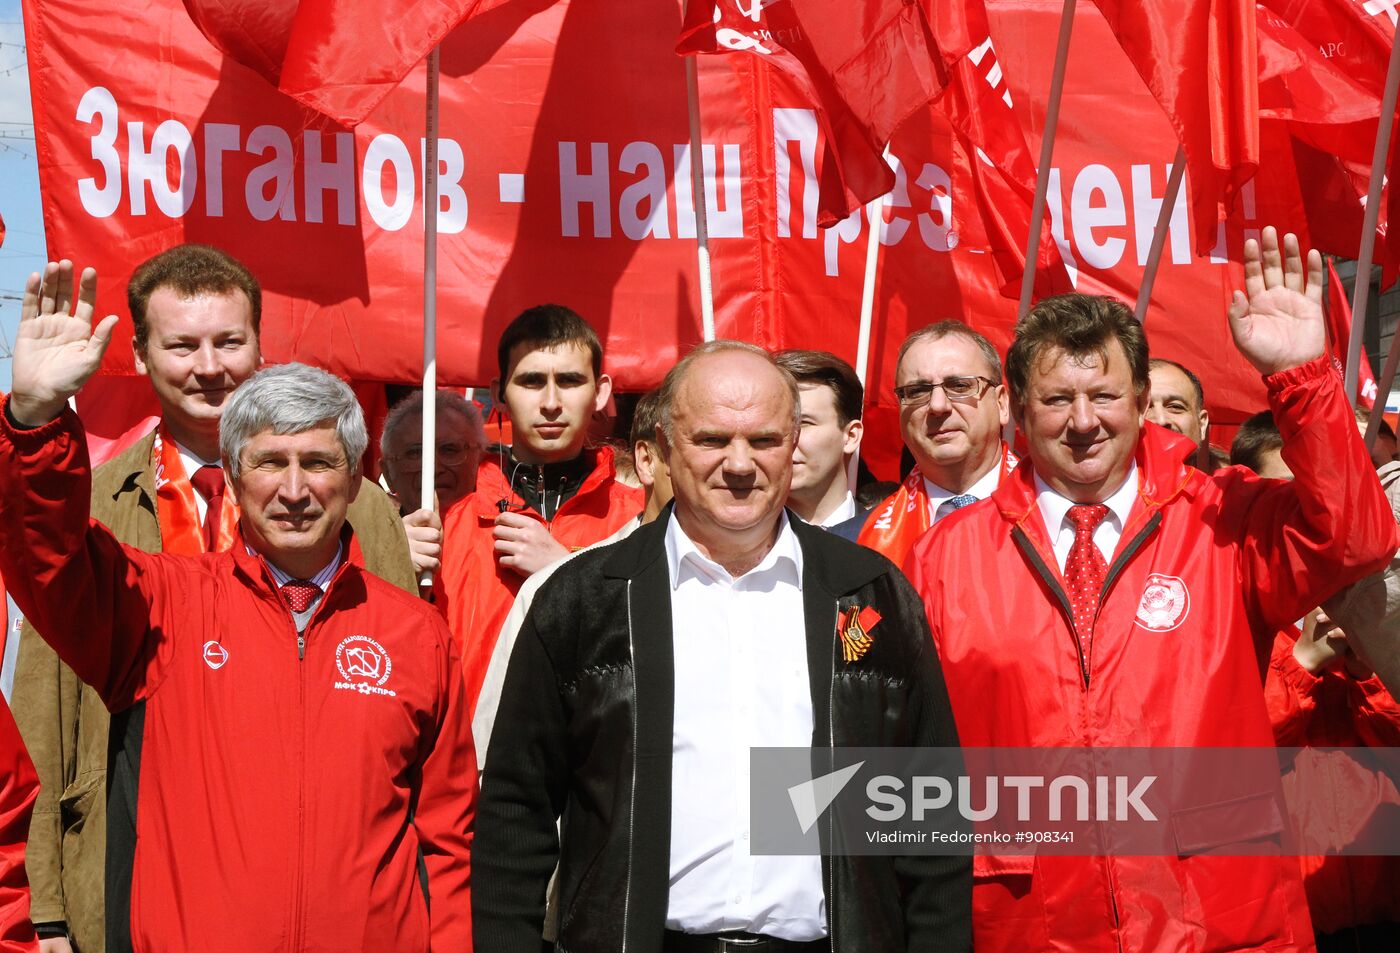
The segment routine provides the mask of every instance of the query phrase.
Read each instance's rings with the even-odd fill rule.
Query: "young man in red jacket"
[[[257,372],[230,397],[220,419],[219,448],[227,485],[240,513],[232,549],[195,555],[153,554],[122,544],[89,514],[90,478],[83,430],[65,403],[97,369],[117,318],[110,316],[93,328],[96,274],[85,271],[71,315],[72,265],[66,261],[30,278],[13,356],[13,389],[0,418],[0,517],[13,531],[0,562],[14,598],[62,659],[115,711],[141,709],[140,759],[128,937],[109,937],[109,952],[301,950],[470,950],[469,856],[477,779],[469,724],[452,638],[431,607],[364,570],[357,540],[345,522],[368,437],[358,403],[347,385],[322,371],[294,363]]]
[[[595,330],[573,311],[560,305],[541,305],[523,312],[506,328],[498,345],[499,379],[494,383],[497,401],[511,419],[513,446],[498,459],[486,459],[478,473],[476,489],[444,514],[442,562],[435,597],[460,648],[469,704],[473,711],[498,634],[524,579],[576,550],[610,536],[642,510],[642,490],[617,481],[610,447],[586,448],[589,422],[608,403],[612,382],[602,371],[602,347]]]
[[[1229,316],[1236,347],[1262,374],[1297,479],[1291,484],[1260,480],[1233,467],[1211,477],[1186,465],[1195,443],[1144,421],[1149,401],[1147,341],[1131,310],[1111,299],[1066,294],[1042,302],[1020,323],[1006,362],[1013,412],[1027,439],[1030,457],[985,501],[955,513],[917,545],[906,568],[925,602],[946,675],[961,742],[967,747],[1272,747],[1273,741],[1259,676],[1273,633],[1323,601],[1331,592],[1385,565],[1396,545],[1396,527],[1325,349],[1321,257],[1310,254],[1306,274],[1295,238],[1280,243],[1272,228],[1245,248],[1246,295],[1236,293]],[[1085,953],[1202,953],[1229,950],[1312,951],[1313,937],[1295,857],[1230,856],[1235,838],[1269,837],[1266,811],[1251,814],[1252,832],[1224,823],[1226,840],[1193,846],[1216,856],[978,856],[974,858],[974,946],[980,952],[1062,949]]]

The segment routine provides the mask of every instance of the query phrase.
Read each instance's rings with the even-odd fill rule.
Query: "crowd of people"
[[[1321,257],[1268,228],[1245,248],[1245,285],[1221,321],[1263,381],[1270,406],[1242,427],[1226,461],[1211,443],[1206,396],[1193,369],[1150,354],[1145,330],[1120,301],[1076,293],[1044,299],[1020,323],[1006,355],[963,319],[936,320],[902,342],[893,387],[910,468],[896,485],[858,479],[865,390],[847,362],[822,350],[769,351],[735,340],[699,344],[637,400],[615,400],[597,332],[566,306],[528,308],[501,335],[491,396],[510,441],[492,441],[477,404],[448,390],[436,394],[433,499],[423,496],[422,393],[392,407],[378,444],[382,486],[367,473],[371,435],[352,389],[321,369],[261,362],[259,282],[239,262],[211,246],[179,245],[140,266],[127,288],[135,361],[161,406],[151,434],[94,469],[70,399],[99,368],[119,318],[96,318],[96,274],[57,261],[29,280],[0,427],[0,575],[24,617],[10,702],[18,732],[0,707],[0,948],[55,953],[297,950],[704,953],[858,953],[862,951],[1281,951],[1400,950],[1400,865],[1385,857],[1304,857],[1231,851],[1236,838],[1258,837],[1257,818],[1179,856],[827,852],[781,856],[751,850],[750,751],[756,748],[1246,748],[1398,745],[1400,676],[1400,464],[1390,428],[1369,452],[1326,348]],[[1331,776],[1338,802],[1369,818],[1400,807],[1393,779]],[[616,435],[598,425],[609,404],[629,406]]]

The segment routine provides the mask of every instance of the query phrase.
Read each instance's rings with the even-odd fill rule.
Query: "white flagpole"
[[[684,57],[688,111],[692,189],[692,200],[695,210],[703,337],[706,342],[716,338],[710,253],[708,245],[707,212],[707,193],[705,184],[698,96],[698,85],[696,55]]]
[[[862,387],[866,385],[868,374],[870,336],[872,332],[874,300],[880,254],[880,244],[879,237],[883,222],[883,213],[887,194],[876,198],[866,206],[870,227],[866,256],[855,370]],[[848,484],[853,493],[856,487],[860,450],[858,446],[848,465]]]
[[[1140,323],[1145,324],[1145,317],[1163,252],[1169,224],[1184,175],[1185,163],[1184,145],[1179,145],[1174,158],[1157,220],[1154,229],[1154,233],[1136,303],[1135,314]]]
[[[1046,123],[1041,145],[1036,186],[1031,215],[1017,320],[1023,319],[1030,309],[1037,267],[1040,241],[1057,127],[1076,4],[1076,0],[1064,0],[1063,5],[1055,59],[1047,103]],[[1004,429],[1004,437],[1009,443],[1014,437],[1015,423],[1009,419]]]
[[[427,64],[424,169],[424,258],[423,347],[424,359],[421,451],[422,462],[420,507],[428,508],[434,506],[436,438],[436,400],[437,378],[436,335],[436,283],[438,213],[438,188],[439,49],[435,47],[428,55]],[[431,574],[425,572],[420,578],[420,585],[431,585]]]
[[[1352,307],[1352,324],[1345,368],[1345,392],[1355,407],[1358,401],[1360,352],[1367,312],[1376,229],[1381,201],[1382,188],[1397,100],[1397,85],[1400,81],[1400,34],[1392,44],[1373,154],[1371,173],[1356,271]],[[1378,430],[1380,415],[1373,415],[1367,430],[1367,445],[1374,444],[1374,435]],[[1386,387],[1377,394],[1383,408],[1391,380],[1378,382]],[[1388,358],[1386,367],[1392,367],[1392,361]]]

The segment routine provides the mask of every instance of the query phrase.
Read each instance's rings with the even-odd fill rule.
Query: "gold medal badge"
[[[872,607],[853,607],[841,613],[838,619],[837,634],[841,643],[843,659],[848,664],[857,661],[867,653],[873,643],[873,636],[869,633],[881,619],[880,614]]]

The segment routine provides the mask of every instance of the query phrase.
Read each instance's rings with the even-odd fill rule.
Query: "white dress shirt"
[[[849,490],[840,504],[819,524],[823,528],[830,528],[855,517],[857,513],[857,505],[853,494]]]
[[[825,937],[825,902],[819,856],[753,856],[750,852],[750,747],[810,747],[813,727],[802,597],[802,551],[784,513],[775,545],[755,568],[737,579],[702,554],[671,515],[665,538],[671,593],[675,677],[668,929],[703,934],[740,929],[799,942]]]
[[[202,467],[208,465],[221,466],[221,462],[217,460],[209,461],[204,460],[179,443],[174,442],[187,479],[191,481],[195,473]],[[193,496],[194,496],[198,519],[202,527],[207,509],[207,502],[196,489]]]
[[[1049,533],[1058,566],[1062,574],[1075,537],[1075,525],[1068,517],[1069,510],[1076,503],[1052,489],[1036,474],[1034,478],[1037,492],[1037,503]],[[1134,461],[1124,483],[1103,502],[1109,509],[1109,513],[1094,531],[1093,540],[1107,563],[1111,564],[1123,531],[1138,493],[1138,471]]]
[[[960,494],[946,489],[926,477],[924,481],[929,500],[931,516],[931,525],[955,510],[941,506]],[[996,464],[963,493],[976,497],[979,501],[985,499],[995,491],[999,483],[1001,467],[1000,456]]]

